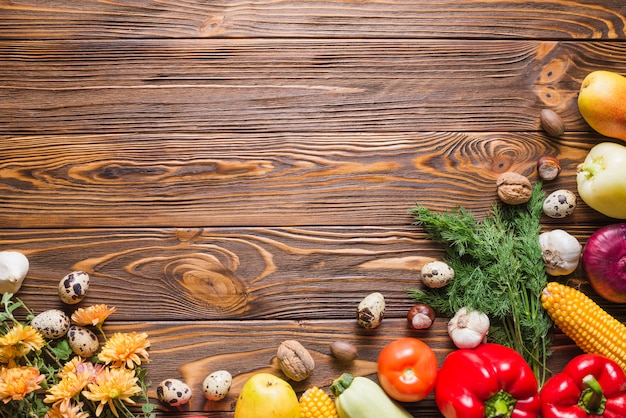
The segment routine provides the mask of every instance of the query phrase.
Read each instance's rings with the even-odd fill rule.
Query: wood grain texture
[[[544,154],[558,156],[564,169],[555,181],[543,183],[547,192],[562,188],[576,190],[575,169],[594,144],[607,139],[592,131],[579,114],[576,101],[582,78],[596,68],[626,73],[626,6],[621,0],[267,1],[84,1],[0,0],[0,249],[26,253],[32,266],[18,296],[37,312],[50,308],[75,309],[61,304],[56,293],[59,280],[72,270],[85,270],[93,277],[88,296],[79,306],[103,303],[118,309],[105,325],[105,332],[148,331],[151,344],[148,376],[155,387],[164,378],[183,378],[196,393],[190,404],[177,410],[160,405],[159,417],[233,418],[234,401],[245,379],[259,370],[278,374],[275,351],[282,340],[296,338],[312,352],[318,366],[310,379],[294,386],[299,393],[312,384],[326,388],[344,370],[376,379],[376,358],[384,345],[402,336],[420,337],[434,349],[440,364],[453,347],[446,331],[447,318],[438,317],[430,330],[410,331],[404,316],[413,303],[406,289],[422,286],[418,273],[424,262],[444,256],[443,249],[413,224],[407,210],[418,202],[438,211],[461,205],[483,216],[495,200],[495,180],[503,171],[518,171],[536,182],[536,160]],[[575,213],[562,221],[542,217],[543,229],[564,228],[584,243],[599,226],[614,222],[579,202]],[[357,302],[374,290],[384,292],[388,311],[381,327],[370,332],[358,327],[355,319]],[[233,389],[224,402],[205,402],[199,385],[205,376],[218,369],[227,369],[236,377]],[[549,368],[556,371],[581,350],[555,329]],[[620,320],[626,319],[626,306],[603,301],[591,290],[580,267],[564,280],[579,287]],[[552,108],[566,121],[566,135],[549,138],[539,127],[539,111]],[[359,360],[351,365],[339,364],[329,356],[329,344],[341,338],[358,346]],[[424,402],[406,405],[416,417],[440,417],[431,394]]]
[[[93,291],[83,305],[100,303],[118,306],[120,317],[135,321],[165,320],[276,319],[304,320],[309,319],[354,319],[356,306],[366,294],[384,289],[388,307],[387,317],[404,317],[413,302],[406,291],[411,288],[422,288],[419,272],[426,262],[442,258],[443,246],[428,240],[421,229],[411,225],[393,228],[377,227],[258,228],[152,229],[6,230],[2,231],[4,247],[23,252],[32,263],[28,278],[20,291],[20,298],[40,309],[64,308],[57,296],[57,286],[62,277],[74,270],[82,270],[90,274]],[[595,226],[567,229],[583,243]],[[569,279],[584,279],[584,274],[580,267]]]
[[[477,38],[604,39],[624,39],[626,6],[619,0],[571,1],[567,0],[535,0],[531,1],[497,0],[470,1],[464,0],[428,1],[412,0],[371,1],[222,1],[215,3],[200,1],[151,2],[136,0],[120,2],[83,1],[79,3],[45,2],[40,0],[18,1],[0,1],[0,37],[26,39],[66,38],[212,38],[269,37],[295,38]]]
[[[576,99],[581,81],[588,72],[603,68],[626,72],[626,45],[620,42],[575,43],[534,41],[448,40],[134,40],[0,41],[0,101],[2,105],[0,124],[3,134],[134,133],[169,132],[194,133],[356,132],[477,131],[529,131],[538,129],[538,114],[544,106],[561,113],[570,131],[589,131],[576,109]]]
[[[558,156],[563,166],[563,175],[546,185],[546,190],[575,187],[575,170],[595,141],[595,136],[569,134],[557,141],[540,132],[521,134],[502,132],[496,133],[350,134],[323,135],[267,134],[262,136],[212,135],[75,135],[11,137],[0,143],[4,160],[0,161],[0,200],[5,201],[8,209],[0,212],[0,227],[73,227],[174,226],[185,227],[241,226],[362,225],[394,225],[411,223],[406,211],[418,202],[438,210],[450,209],[462,202],[465,207],[481,212],[490,207],[496,197],[495,182],[500,173],[511,170],[519,172],[537,181],[536,162],[543,153]],[[573,218],[593,222],[604,221],[582,203]]]

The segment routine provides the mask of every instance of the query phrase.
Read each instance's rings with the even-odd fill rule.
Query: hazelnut
[[[546,180],[553,180],[558,176],[561,171],[561,165],[559,160],[555,157],[546,155],[539,158],[537,165],[538,174],[541,179]]]
[[[350,362],[356,359],[358,355],[357,348],[352,344],[346,341],[334,341],[330,346],[330,350],[332,355],[338,360],[344,362]]]
[[[299,342],[295,340],[286,340],[280,344],[277,350],[277,357],[279,365],[284,374],[290,379],[299,382],[309,377],[313,371],[315,364],[314,360],[306,348]]]
[[[414,329],[424,329],[429,328],[432,324],[435,318],[435,313],[433,309],[429,306],[425,304],[420,303],[415,305],[408,311],[407,318],[409,325]]]
[[[496,183],[498,196],[504,203],[514,205],[525,203],[530,200],[532,193],[532,186],[528,178],[520,174],[513,172],[505,172],[500,175]]]
[[[555,137],[559,137],[563,135],[565,131],[565,127],[564,123],[562,119],[557,113],[552,110],[548,109],[542,109],[540,115],[540,122],[541,126],[548,135]]]

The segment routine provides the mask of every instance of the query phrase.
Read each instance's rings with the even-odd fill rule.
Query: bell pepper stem
[[[604,171],[604,163],[603,158],[597,158],[593,160],[594,161],[579,164],[577,167],[577,172],[583,172],[587,179],[591,179],[599,172]]]
[[[597,380],[593,375],[589,374],[581,380],[586,387],[581,393],[578,404],[586,413],[594,415],[601,415],[604,411],[606,403],[606,397],[604,396],[602,388]]]
[[[510,418],[515,408],[515,405],[517,401],[510,393],[501,390],[485,402],[485,409],[484,418]]]

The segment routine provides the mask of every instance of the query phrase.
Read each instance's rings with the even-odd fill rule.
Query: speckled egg
[[[563,218],[571,214],[576,207],[576,195],[569,190],[561,189],[553,192],[544,200],[543,207],[543,212],[548,216],[552,218]]]
[[[217,401],[224,399],[228,393],[232,384],[232,376],[227,370],[219,370],[208,375],[203,382],[203,391],[205,396],[208,400]]]
[[[67,304],[77,304],[84,298],[89,287],[89,283],[90,279],[88,274],[83,271],[73,271],[61,279],[58,286],[58,294],[62,301]]]
[[[71,325],[67,334],[67,337],[70,347],[75,354],[85,358],[92,356],[99,348],[99,342],[95,333],[84,327],[73,325]]]
[[[434,288],[440,288],[446,286],[454,277],[454,270],[446,263],[442,261],[431,261],[424,265],[421,270],[422,281],[427,287]]]
[[[44,338],[51,339],[55,339],[60,338],[66,335],[70,327],[70,318],[63,311],[56,309],[50,309],[42,312],[33,318],[30,325],[38,331]]]
[[[161,382],[156,389],[158,399],[162,402],[171,406],[179,406],[188,403],[192,395],[192,392],[188,385],[180,380],[179,379],[166,379]]]

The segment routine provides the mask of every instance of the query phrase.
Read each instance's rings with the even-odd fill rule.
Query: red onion
[[[626,303],[626,223],[607,225],[599,229],[592,234],[585,245],[582,255],[582,262],[583,268],[592,287],[599,295],[609,301],[619,303]]]

